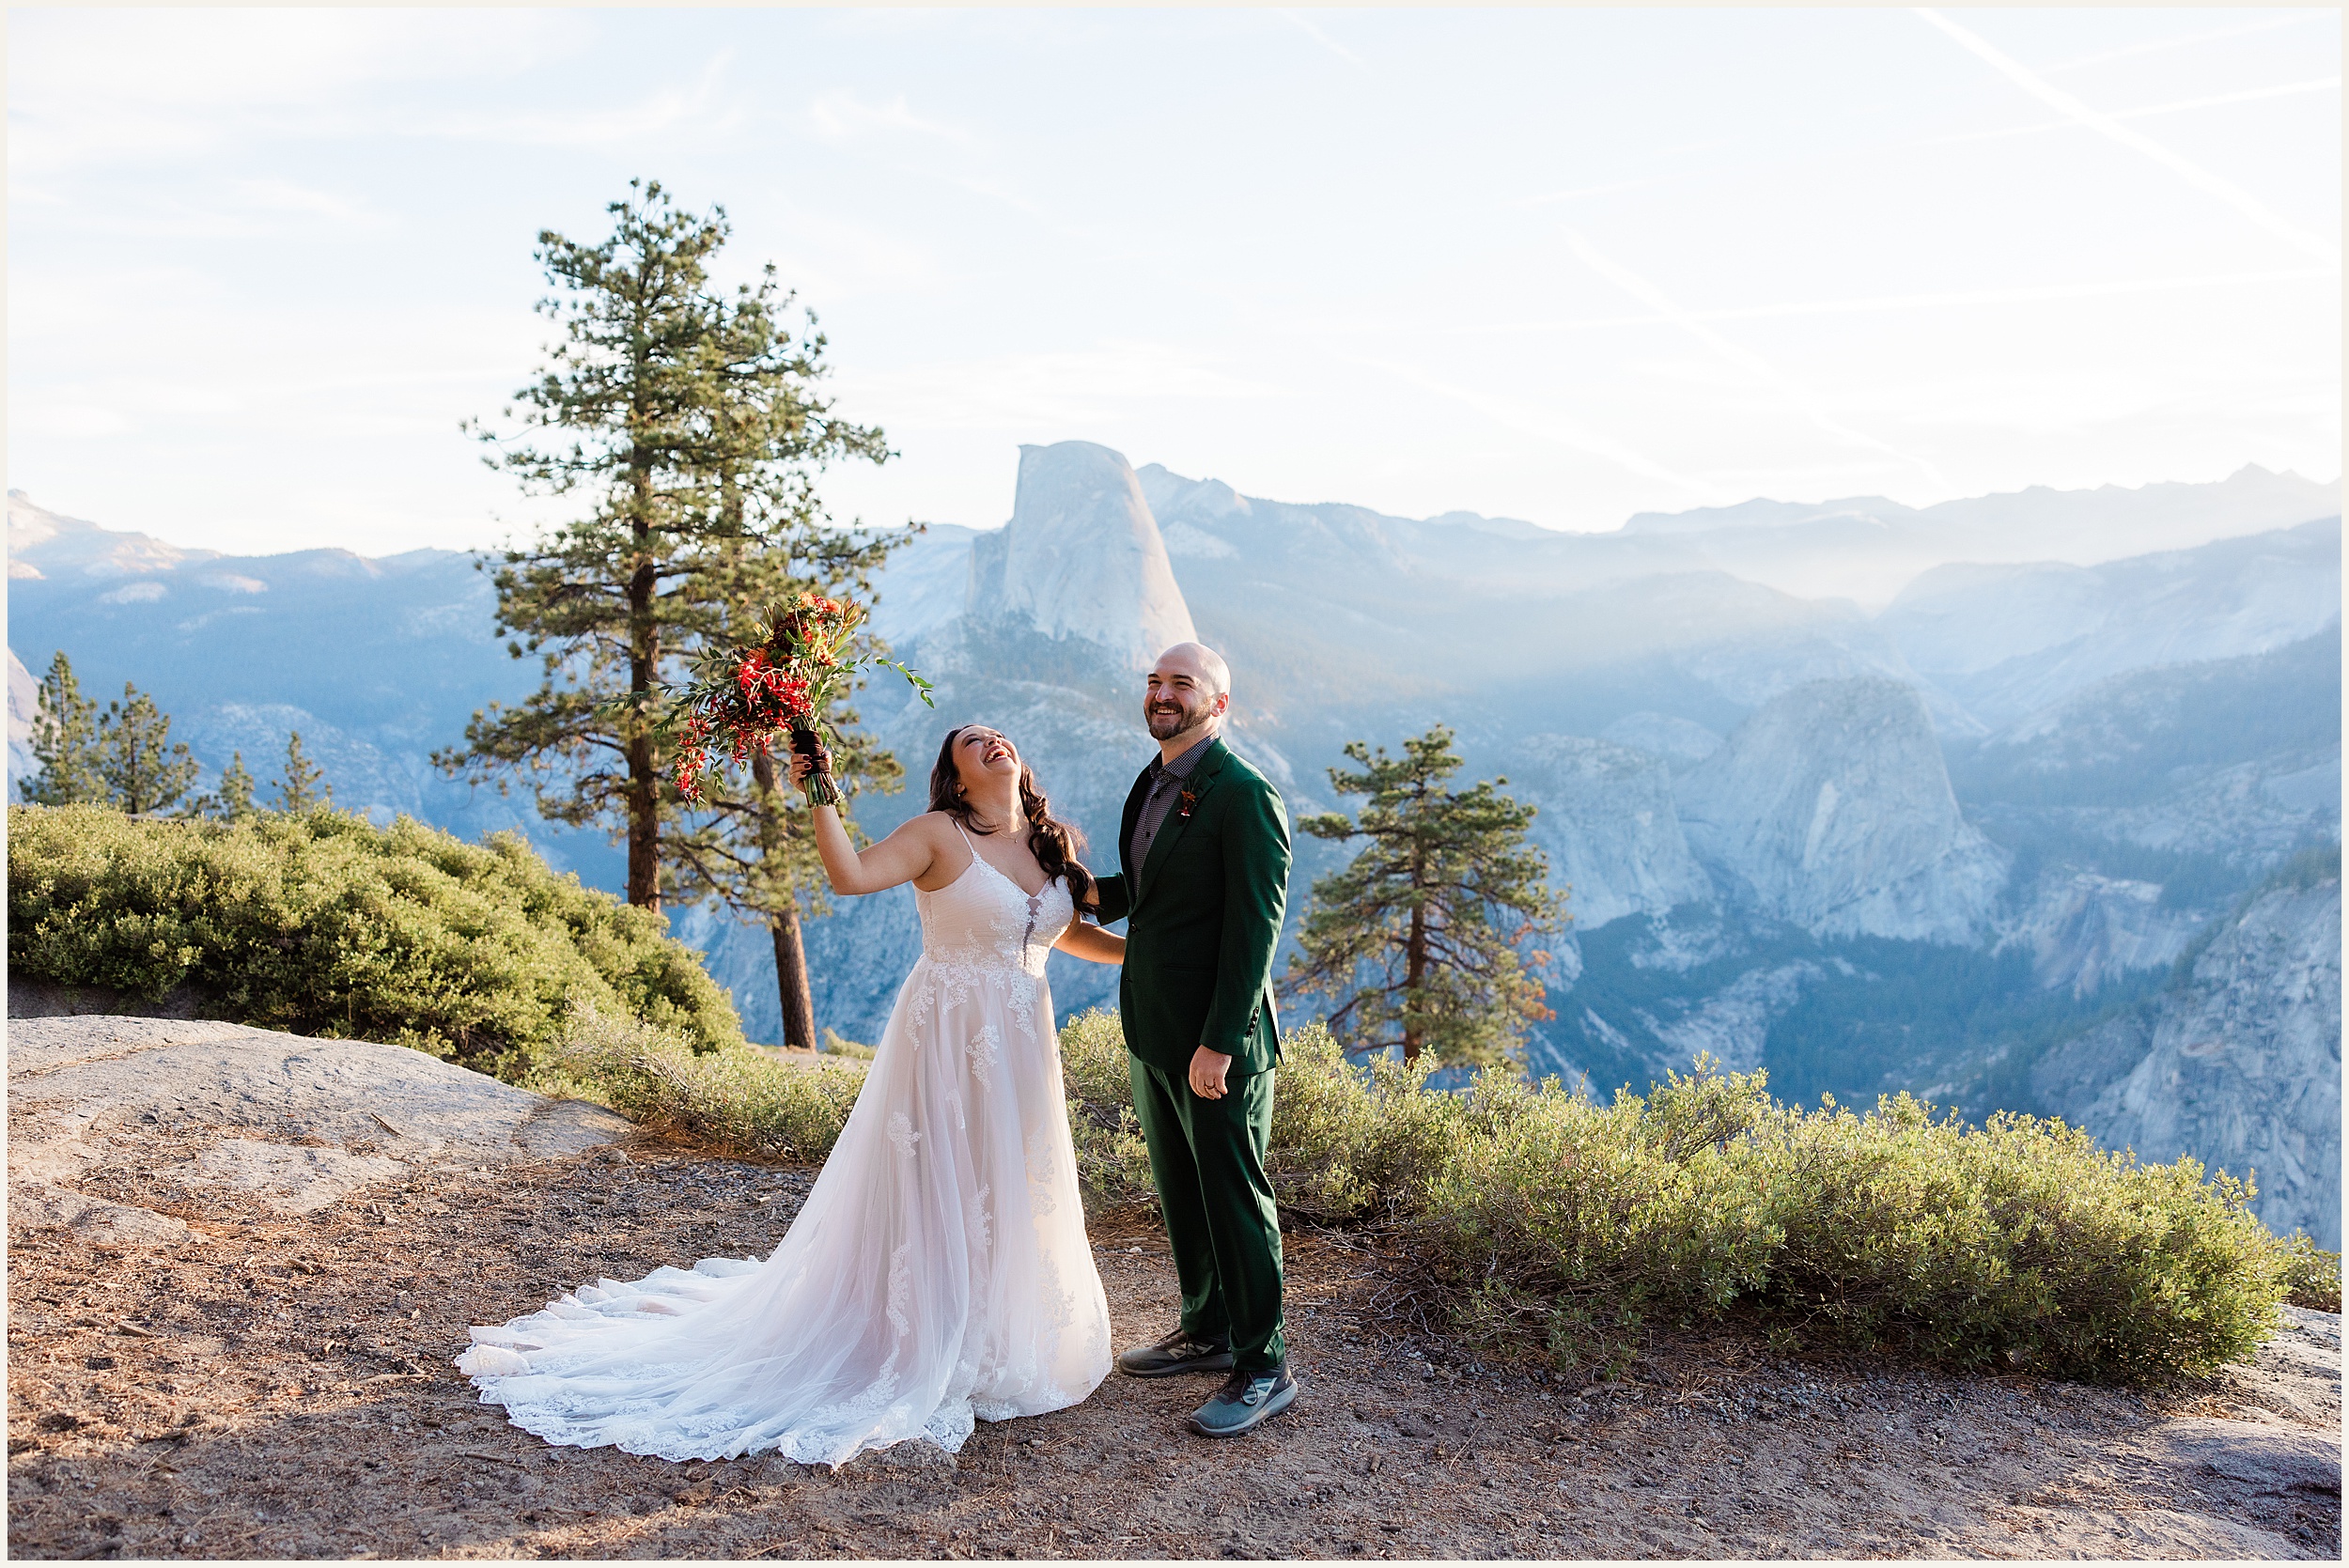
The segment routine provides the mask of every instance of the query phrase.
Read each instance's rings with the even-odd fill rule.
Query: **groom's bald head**
[[[1174,644],[1159,655],[1148,675],[1144,706],[1145,724],[1170,759],[1213,733],[1228,708],[1231,681],[1227,664],[1216,651],[1193,641]]]
[[[1227,695],[1231,690],[1230,671],[1226,662],[1215,650],[1198,642],[1185,642],[1172,645],[1161,654],[1157,661],[1157,669],[1165,670],[1172,666],[1187,669],[1211,692]]]

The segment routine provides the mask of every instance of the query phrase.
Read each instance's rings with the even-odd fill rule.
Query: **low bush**
[[[1954,1363],[2121,1381],[2201,1372],[2247,1357],[2274,1325],[2276,1304],[2294,1289],[2339,1291],[2337,1261],[2272,1236],[2249,1211],[2244,1185],[2196,1165],[2145,1166],[2060,1122],[2002,1114],[1972,1128],[1904,1095],[1882,1100],[1872,1112],[1786,1108],[1769,1098],[1764,1077],[1699,1070],[1604,1106],[1560,1089],[1485,1074],[1464,1094],[1437,1093],[1395,1063],[1350,1065],[1326,1031],[1308,1026],[1285,1039],[1269,1166],[1283,1206],[1303,1220],[1379,1227],[1468,1334],[1566,1362],[1620,1352],[1621,1334],[1652,1314],[1688,1323],[1735,1308],[1759,1312],[1780,1332]],[[1115,1018],[1091,1014],[1063,1032],[1071,1099],[1093,1141],[1081,1154],[1091,1195],[1116,1200],[1148,1195],[1146,1154],[1131,1132]]]
[[[2061,1123],[2003,1114],[1973,1128],[1903,1095],[1867,1111],[1785,1108],[1769,1098],[1763,1076],[1698,1070],[1610,1104],[1488,1073],[1461,1094],[1427,1090],[1421,1075],[1392,1063],[1350,1063],[1325,1029],[1308,1025],[1285,1041],[1268,1168],[1284,1210],[1297,1221],[1371,1230],[1468,1339],[1562,1365],[1623,1359],[1641,1324],[1754,1313],[1775,1337],[1897,1351],[1945,1363],[2123,1382],[2205,1372],[2247,1357],[2273,1327],[2279,1300],[2339,1311],[2340,1256],[2271,1235],[2248,1210],[2246,1188],[2192,1163],[2147,1167]],[[820,1160],[837,1138],[863,1080],[864,1063],[782,1063],[741,1046],[698,1055],[662,1029],[583,1014],[536,1086],[593,1098],[667,1134],[745,1157]],[[1127,1055],[1115,1015],[1093,1011],[1063,1029],[1059,1044],[1081,1176],[1093,1210],[1153,1203],[1147,1154],[1132,1109]]]
[[[1097,1008],[1071,1019],[1059,1034],[1064,1082],[1080,1179],[1088,1207],[1096,1212],[1155,1203],[1155,1194],[1146,1150],[1133,1106],[1128,1054],[1117,1015]]]
[[[2342,1309],[2342,1253],[2317,1249],[2304,1231],[2288,1239],[2283,1265],[2283,1280],[2289,1304],[2306,1310],[2340,1314]]]
[[[1904,1095],[1881,1101],[1874,1114],[1774,1109],[1744,1143],[1740,1164],[1768,1191],[1781,1239],[1766,1295],[1773,1305],[1844,1343],[1888,1343],[1960,1366],[2027,1366],[2093,1377],[2203,1371],[2248,1356],[2271,1327],[2281,1291],[2280,1247],[2248,1209],[2245,1186],[2185,1158],[2170,1166],[2141,1166],[2131,1153],[2107,1153],[2084,1131],[2057,1121],[2000,1113],[1971,1128]]]
[[[528,1076],[563,1033],[573,1002],[646,1020],[709,1050],[741,1042],[739,1019],[692,951],[665,935],[661,919],[557,874],[518,835],[495,834],[476,846],[404,817],[384,828],[334,810],[266,815],[239,824],[132,818],[100,806],[9,807],[8,955],[12,972],[70,986],[107,986],[154,1001],[186,985],[206,1015],[296,1033],[372,1039],[406,1045],[516,1080]]]
[[[867,1071],[864,1061],[784,1062],[738,1042],[705,1053],[661,1027],[583,1008],[573,1014],[561,1043],[528,1085],[543,1092],[592,1100],[669,1137],[734,1157],[782,1161],[816,1161],[827,1157],[852,1110]]]

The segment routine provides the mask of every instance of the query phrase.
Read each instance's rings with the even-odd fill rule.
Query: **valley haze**
[[[1016,737],[1063,814],[1103,846],[1148,745],[1137,719],[1138,673],[1161,644],[1197,634],[1235,667],[1233,743],[1279,784],[1292,815],[1339,808],[1324,771],[1354,738],[1389,747],[1439,721],[1457,730],[1469,777],[1506,776],[1568,896],[1573,924],[1543,975],[1555,1015],[1532,1040],[1528,1065],[1610,1094],[1707,1053],[1796,1098],[1859,1102],[1906,1088],[1976,1116],[1999,1107],[2062,1114],[2145,1157],[2257,1171],[2263,1219],[2340,1247],[2340,507],[2338,488],[2248,466],[2222,483],[1994,495],[1916,509],[1874,497],[1639,515],[1612,533],[1573,534],[1460,512],[1413,520],[1345,505],[1273,502],[1078,441],[1020,448],[1010,521],[999,530],[934,527],[898,551],[880,577],[876,629],[938,688],[936,709],[876,684],[861,711],[916,783],[858,805],[877,835],[919,808],[919,781],[945,726],[983,719]],[[168,712],[213,781],[235,751],[266,781],[296,728],[346,806],[381,820],[403,812],[466,835],[514,828],[591,884],[618,886],[619,856],[605,841],[538,821],[524,800],[451,782],[428,763],[477,708],[536,684],[492,632],[493,591],[467,552],[222,554],[79,521],[9,492],[9,780],[23,776],[34,676],[61,647],[99,699],[133,680]],[[807,927],[819,1024],[873,1039],[920,941],[909,893],[837,903]],[[766,934],[699,908],[676,914],[761,1039],[780,1032]],[[1064,1016],[1112,1000],[1115,974],[1054,957],[1051,978]],[[1340,852],[1302,839],[1291,892],[1291,937],[1312,883]]]

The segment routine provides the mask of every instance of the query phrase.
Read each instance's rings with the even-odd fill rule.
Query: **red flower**
[[[737,671],[736,679],[745,698],[752,699],[772,671],[763,649],[753,648],[745,656]]]

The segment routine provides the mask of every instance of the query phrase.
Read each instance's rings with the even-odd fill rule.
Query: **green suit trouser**
[[[1273,1110],[1274,1070],[1231,1078],[1221,1100],[1203,1099],[1190,1090],[1185,1074],[1171,1073],[1128,1056],[1135,1107],[1148,1151],[1182,1292],[1181,1327],[1196,1339],[1231,1342],[1237,1371],[1253,1374],[1275,1369],[1286,1359],[1282,1312],[1282,1245],[1274,1196],[1265,1167]]]

